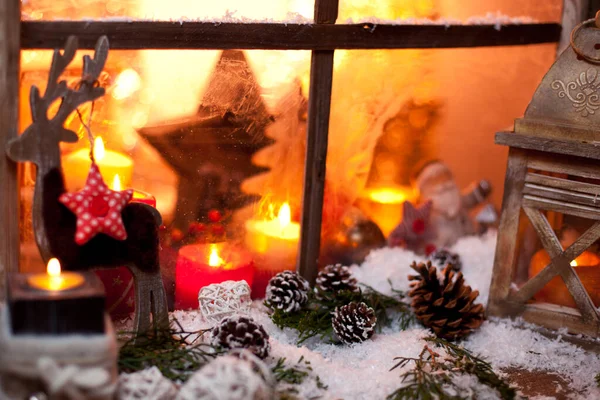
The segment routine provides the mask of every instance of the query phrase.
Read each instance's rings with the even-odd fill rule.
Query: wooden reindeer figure
[[[74,240],[76,231],[76,216],[59,201],[59,197],[66,192],[61,164],[59,142],[77,142],[77,135],[63,126],[68,116],[84,103],[96,100],[106,92],[96,84],[99,75],[103,69],[108,53],[108,40],[104,35],[97,43],[93,57],[83,56],[83,70],[81,83],[74,89],[68,88],[65,80],[58,79],[74,58],[77,47],[77,38],[72,36],[67,39],[64,52],[55,49],[46,89],[42,97],[37,87],[33,86],[30,92],[30,103],[33,123],[19,136],[8,143],[7,154],[12,160],[21,162],[30,161],[37,167],[33,206],[33,224],[36,243],[45,262],[54,257],[59,259],[65,270],[83,270],[127,266],[134,276],[136,308],[134,328],[137,332],[144,332],[150,328],[152,320],[156,326],[167,327],[168,317],[166,297],[160,273],[158,228],[162,223],[160,214],[153,207],[139,203],[129,203],[123,209],[121,216],[127,235],[127,240],[118,240],[103,234],[97,235],[83,245],[76,244]],[[51,104],[60,98],[61,102],[55,115],[49,119],[48,111]]]

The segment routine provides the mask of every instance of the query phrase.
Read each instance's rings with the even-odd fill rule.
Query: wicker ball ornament
[[[462,261],[459,254],[450,251],[446,249],[438,249],[431,253],[428,257],[432,264],[440,269],[450,266],[454,270],[459,272],[462,268]]]
[[[310,287],[308,281],[295,272],[289,271],[283,271],[271,278],[267,286],[265,302],[270,308],[280,310],[286,313],[290,313],[300,310],[308,301],[308,294]]]
[[[177,392],[176,386],[169,379],[165,378],[157,367],[153,366],[154,367],[130,374],[120,374],[116,397],[120,400],[172,400],[175,396]]]
[[[259,358],[263,359],[268,356],[270,349],[269,336],[261,325],[255,322],[251,317],[239,315],[224,318],[218,325],[213,328],[211,338],[212,344],[227,349],[247,349]]]
[[[346,291],[355,292],[359,290],[357,280],[353,276],[349,268],[340,264],[326,266],[323,270],[318,273],[315,285],[315,293],[320,297],[330,295],[334,295],[339,292]]]
[[[470,286],[465,284],[462,273],[454,271],[449,265],[439,274],[437,269],[430,261],[426,263],[412,263],[411,268],[416,271],[419,275],[409,275],[411,289],[408,294],[412,299],[411,305],[417,318],[427,327],[431,329],[438,337],[449,340],[459,339],[469,334],[480,326],[484,319],[484,305],[473,303],[479,294],[478,290],[473,291]]]
[[[183,386],[177,395],[176,400],[268,400],[273,398],[272,388],[265,380],[257,370],[268,372],[268,368],[259,359],[254,362],[232,355],[225,355],[216,359],[195,373]],[[258,364],[262,367],[257,368]]]
[[[374,333],[377,319],[373,309],[363,302],[351,302],[349,304],[336,308],[333,314],[332,322],[332,326],[335,333],[342,342],[346,344],[360,343],[372,337]]]
[[[224,318],[238,314],[248,314],[252,302],[251,297],[251,290],[246,281],[230,281],[232,280],[206,286],[200,289],[198,297],[200,313],[205,320],[214,326]]]

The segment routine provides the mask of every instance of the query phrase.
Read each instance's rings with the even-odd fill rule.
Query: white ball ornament
[[[250,354],[243,357],[228,355],[219,357],[194,374],[183,386],[177,395],[176,400],[268,400],[273,398],[272,388],[263,377],[265,373],[270,374],[267,367],[262,361]]]
[[[234,281],[230,280],[221,283],[208,285],[200,289],[198,297],[200,313],[206,321],[213,325],[219,322],[224,318],[237,314],[248,314],[252,302],[251,297],[251,289],[246,281]]]
[[[134,373],[128,374],[121,374],[119,378],[119,383],[117,391],[117,399],[122,400],[173,400],[177,393],[177,388],[169,379],[165,378],[157,367],[154,367]]]

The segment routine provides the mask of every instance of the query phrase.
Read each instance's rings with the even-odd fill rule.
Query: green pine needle
[[[286,366],[286,358],[279,358],[276,365],[271,370],[278,384],[297,385],[304,383],[306,379],[313,376],[312,372],[313,370],[309,361],[304,360],[303,355],[296,363],[294,366]],[[288,386],[277,390],[278,400],[293,400],[298,399],[297,394],[299,393],[297,389],[293,387]],[[323,390],[327,390],[327,386],[322,381],[318,375],[314,377],[317,388]]]
[[[401,375],[402,383],[408,383],[403,387],[398,389],[388,396],[387,400],[397,400],[414,399],[427,400],[431,399],[450,400],[465,399],[462,397],[451,393],[448,391],[459,393],[461,389],[453,381],[456,374],[467,374],[474,375],[480,383],[497,391],[503,400],[517,399],[516,391],[496,374],[489,363],[474,355],[463,347],[436,337],[428,337],[424,340],[434,346],[445,350],[448,356],[443,358],[426,344],[418,358],[397,357],[398,363],[391,369],[402,368],[413,362],[415,366]]]
[[[334,293],[319,293],[319,298],[310,291],[308,304],[298,312],[286,313],[280,310],[274,310],[271,316],[272,321],[281,329],[286,328],[295,329],[298,333],[298,344],[301,344],[310,338],[317,336],[322,340],[331,342],[335,341],[331,322],[332,314],[336,307],[342,306],[352,302],[363,302],[374,309],[377,320],[377,327],[379,331],[385,326],[389,326],[393,321],[392,312],[400,313],[399,324],[401,329],[406,329],[415,319],[409,305],[402,301],[403,293],[393,289],[395,296],[384,295],[370,286],[364,285],[358,292],[345,291]]]
[[[179,329],[170,328],[163,331],[155,331],[143,334],[137,334],[133,337],[125,332],[121,338],[126,341],[119,350],[118,364],[119,372],[132,373],[156,366],[165,377],[173,381],[184,382],[196,371],[216,357],[221,354],[220,350],[210,344],[202,343],[196,343],[197,338],[201,337],[204,331],[192,332],[186,332],[176,320],[174,322]],[[196,339],[189,341],[195,335]]]

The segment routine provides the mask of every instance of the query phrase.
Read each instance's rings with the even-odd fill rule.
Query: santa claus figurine
[[[459,189],[449,168],[442,161],[434,160],[423,164],[416,172],[412,182],[419,192],[419,203],[431,202],[431,209],[429,219],[429,223],[435,234],[434,245],[438,248],[443,248],[453,245],[459,237],[475,234],[475,226],[469,215],[469,211],[484,201],[491,192],[491,185],[485,179],[471,186],[463,194]]]

